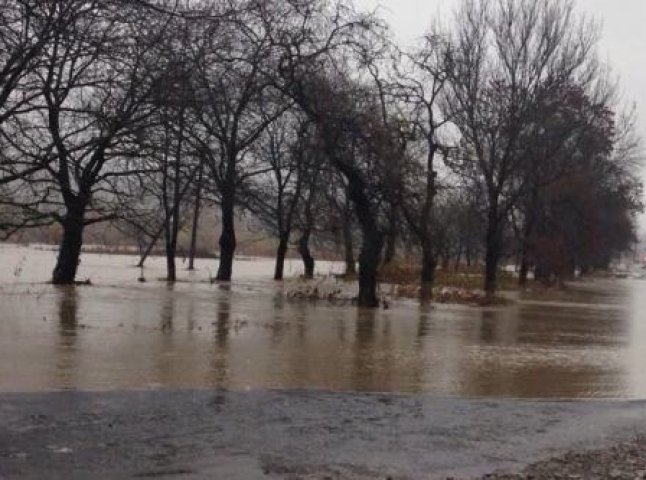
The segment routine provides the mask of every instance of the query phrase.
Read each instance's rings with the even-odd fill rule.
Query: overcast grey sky
[[[646,127],[646,0],[577,0],[577,10],[601,22],[603,38],[600,47],[601,60],[607,60],[620,78],[621,87],[626,101],[630,103],[635,102],[637,106],[641,125]],[[450,18],[455,7],[459,4],[459,0],[356,0],[356,6],[370,10],[378,8],[381,16],[389,22],[397,38],[404,44],[408,44],[424,34],[433,19],[437,17]]]
[[[641,136],[646,140],[646,0],[577,0],[577,11],[590,16],[602,24],[602,39],[599,50],[600,58],[608,62],[612,68],[613,73],[618,76],[624,102],[629,106],[634,103],[637,108]],[[459,4],[459,0],[355,0],[356,7],[372,10],[378,7],[381,17],[389,22],[397,38],[403,45],[410,44],[425,33],[434,18],[440,17],[450,19],[455,8]],[[646,231],[646,215],[640,219],[642,231]],[[646,173],[641,176],[646,179]]]

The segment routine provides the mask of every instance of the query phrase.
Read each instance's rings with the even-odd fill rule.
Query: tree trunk
[[[163,221],[167,273],[166,280],[171,283],[176,281],[176,265],[175,261],[176,255],[177,237],[179,217],[180,177],[179,173],[180,169],[184,116],[182,111],[179,118],[179,135],[173,160],[171,162],[171,147],[172,143],[170,127],[166,124],[165,133],[164,158],[162,184],[162,202],[164,214],[164,223]]]
[[[359,288],[358,303],[359,307],[375,308],[379,306],[379,300],[377,296],[378,268],[383,247],[383,236],[380,232],[374,231],[364,231],[362,249],[359,258]]]
[[[354,253],[352,233],[352,229],[351,220],[347,214],[345,219],[344,217],[343,228],[344,251],[345,255],[345,276],[352,276],[356,275],[356,263]]]
[[[230,281],[232,276],[232,270],[234,255],[236,247],[236,240],[234,218],[234,192],[223,193],[221,206],[222,222],[222,229],[219,242],[220,248],[220,257],[219,266],[216,279],[220,281]]]
[[[201,205],[202,175],[203,177],[203,164],[201,163],[199,167],[194,208],[191,235],[191,239],[189,251],[189,261],[188,270],[191,271],[195,269],[194,263],[195,259],[197,242],[197,237],[199,226],[199,217]]]
[[[429,241],[422,241],[422,259],[421,282],[420,297],[422,301],[428,301],[432,299],[433,288],[435,277],[435,271],[437,263],[433,254],[432,248]]]
[[[497,206],[496,211],[489,214],[488,221],[486,239],[485,268],[485,280],[484,289],[487,297],[493,297],[497,288],[497,274],[500,257],[500,253],[501,245],[499,220],[497,214]]]
[[[359,172],[336,159],[333,151],[331,157],[348,181],[348,199],[352,202],[362,233],[362,248],[359,258],[359,284],[358,307],[377,308],[380,304],[377,296],[378,272],[384,241],[384,233],[379,227],[377,220],[378,214],[367,193],[367,187]]]
[[[519,278],[518,282],[519,286],[524,287],[527,285],[529,268],[527,256],[525,252],[522,253],[521,261],[520,265]]]
[[[303,262],[304,266],[304,277],[311,280],[314,276],[315,261],[311,254],[309,247],[309,240],[311,233],[309,229],[305,229],[302,234],[299,240],[298,245],[298,250]]]
[[[177,240],[177,219],[174,218],[174,212],[166,217],[164,224],[165,238],[165,249],[167,269],[167,273],[166,282],[175,282],[177,277],[176,272],[176,262]]]
[[[166,282],[175,282],[177,278],[176,271],[177,235],[178,237],[178,218],[175,216],[180,213],[173,207],[169,213],[167,209],[167,216],[164,223],[165,243],[165,250],[167,269],[167,273]]]
[[[455,272],[459,272],[461,264],[463,252],[463,246],[461,242],[458,247],[454,264],[454,270]]]
[[[167,282],[176,282],[176,261],[175,263],[176,256],[176,252],[174,246],[170,242],[166,244],[166,252],[167,274],[167,279],[166,277]]]
[[[420,301],[426,302],[432,299],[437,263],[431,239],[430,231],[432,227],[431,222],[431,216],[436,193],[435,185],[437,174],[434,169],[434,158],[437,148],[434,136],[434,126],[431,120],[431,129],[427,139],[428,151],[426,167],[426,179],[424,204],[419,219],[419,223],[417,231],[422,252],[422,266],[420,282]]]
[[[280,235],[278,249],[277,247],[276,260],[275,267],[274,280],[283,280],[284,272],[284,265],[286,254],[288,249],[289,233],[284,233]]]
[[[546,285],[550,283],[552,274],[549,268],[543,263],[539,261],[536,264],[534,270],[534,277],[535,281],[540,282]]]
[[[448,272],[450,263],[450,255],[447,253],[445,253],[442,257],[442,270],[446,272]]]
[[[142,268],[147,258],[150,254],[164,230],[164,225],[158,229],[155,235],[151,240],[146,250],[141,257],[137,267]]]
[[[568,261],[564,272],[563,279],[568,280],[572,280],[576,278],[576,269],[577,265],[575,259],[571,257],[569,261]]]
[[[394,259],[396,254],[396,246],[398,235],[397,228],[397,224],[395,220],[391,218],[387,236],[386,241],[386,245],[384,255],[384,264],[387,265],[391,263]],[[397,214],[394,212],[393,216]]]
[[[522,233],[523,238],[521,240],[521,255],[518,285],[524,287],[527,285],[529,268],[530,244],[530,238],[533,232],[534,219],[533,215],[527,215]],[[535,205],[537,200],[535,200],[531,205]],[[534,192],[534,199],[536,195]]]
[[[60,285],[74,284],[79,263],[83,240],[84,218],[83,207],[78,207],[76,212],[68,211],[62,225],[63,227],[63,236],[58,255],[57,262],[53,272],[52,283]]]

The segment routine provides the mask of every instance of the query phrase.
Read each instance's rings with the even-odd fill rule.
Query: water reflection
[[[420,304],[419,318],[417,328],[417,337],[419,341],[429,334],[430,319],[430,312],[432,311],[427,304]]]
[[[374,384],[374,377],[376,372],[385,378],[385,371],[380,371],[376,363],[377,359],[375,355],[376,351],[376,343],[375,339],[376,335],[376,318],[377,312],[373,310],[360,309],[356,311],[355,335],[353,363],[353,381],[357,389],[364,390],[369,389],[369,386]]]
[[[215,333],[216,345],[219,349],[224,349],[226,346],[229,333],[231,315],[230,314],[230,303],[224,298],[220,298],[217,304],[216,325]]]
[[[496,311],[492,310],[485,310],[481,312],[480,340],[483,345],[514,345],[519,342],[518,333],[518,323],[524,319],[524,312],[513,306]]]
[[[230,314],[229,303],[222,296],[217,303],[217,308],[215,326],[215,332],[214,349],[212,354],[211,373],[211,386],[219,388],[226,388],[228,385],[228,366],[227,362],[228,354],[228,341],[230,325]]]
[[[160,328],[163,333],[171,333],[173,330],[173,323],[175,312],[175,296],[173,295],[174,285],[169,283],[165,287],[167,291],[167,294],[163,296],[161,307],[160,320]]]
[[[0,389],[18,391],[69,388],[89,389],[221,387],[234,389],[255,388],[312,388],[340,390],[429,392],[452,395],[534,397],[646,397],[646,380],[642,366],[646,361],[646,325],[641,316],[646,310],[646,297],[640,293],[645,284],[638,281],[582,284],[568,292],[572,301],[529,298],[517,305],[493,310],[397,302],[388,310],[360,310],[353,307],[286,301],[270,280],[241,285],[179,284],[173,286],[154,284],[109,287],[59,288],[44,285],[40,294],[27,293],[4,295],[0,304]]]
[[[78,311],[78,298],[77,289],[73,286],[58,286],[58,330],[59,338],[54,374],[62,389],[72,388],[76,384],[78,364],[77,345],[77,340],[79,324]]]
[[[194,332],[196,328],[195,315],[195,302],[189,302],[188,307],[187,315],[186,319],[186,323],[188,331],[193,332]]]
[[[70,286],[59,286],[58,305],[59,331],[61,338],[61,344],[65,346],[72,346],[77,335],[78,321],[78,301],[77,288]]]

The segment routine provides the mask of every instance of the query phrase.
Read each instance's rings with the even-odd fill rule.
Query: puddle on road
[[[171,288],[155,280],[163,275],[163,262],[156,259],[146,273],[150,281],[139,285],[133,257],[84,256],[79,276],[89,276],[95,285],[68,289],[33,283],[47,278],[55,258],[52,252],[4,246],[0,248],[0,391],[36,391],[70,389],[95,390],[157,388],[220,388],[237,389],[292,388],[393,392],[419,392],[480,397],[613,397],[646,398],[646,282],[635,280],[602,281],[577,285],[560,298],[547,301],[529,298],[513,306],[490,310],[451,306],[422,307],[411,301],[396,302],[390,310],[360,311],[355,308],[285,301],[270,278],[272,261],[236,263],[237,280],[232,286],[208,284],[208,266],[215,268],[214,261],[201,261],[201,271],[193,275],[194,283],[181,282]],[[298,273],[298,262],[288,264],[288,272]],[[334,270],[333,264],[322,264],[323,272]]]

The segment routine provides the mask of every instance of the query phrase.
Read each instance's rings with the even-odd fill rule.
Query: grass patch
[[[434,286],[438,288],[444,287],[461,289],[474,290],[482,289],[484,285],[484,268],[481,266],[473,266],[471,267],[462,267],[458,270],[452,269],[443,270],[445,269],[438,268],[435,273],[435,277]],[[421,273],[421,265],[410,262],[393,262],[380,268],[379,276],[380,282],[398,285],[419,285]],[[498,271],[498,289],[503,290],[518,290],[517,280],[512,273],[505,271]]]

